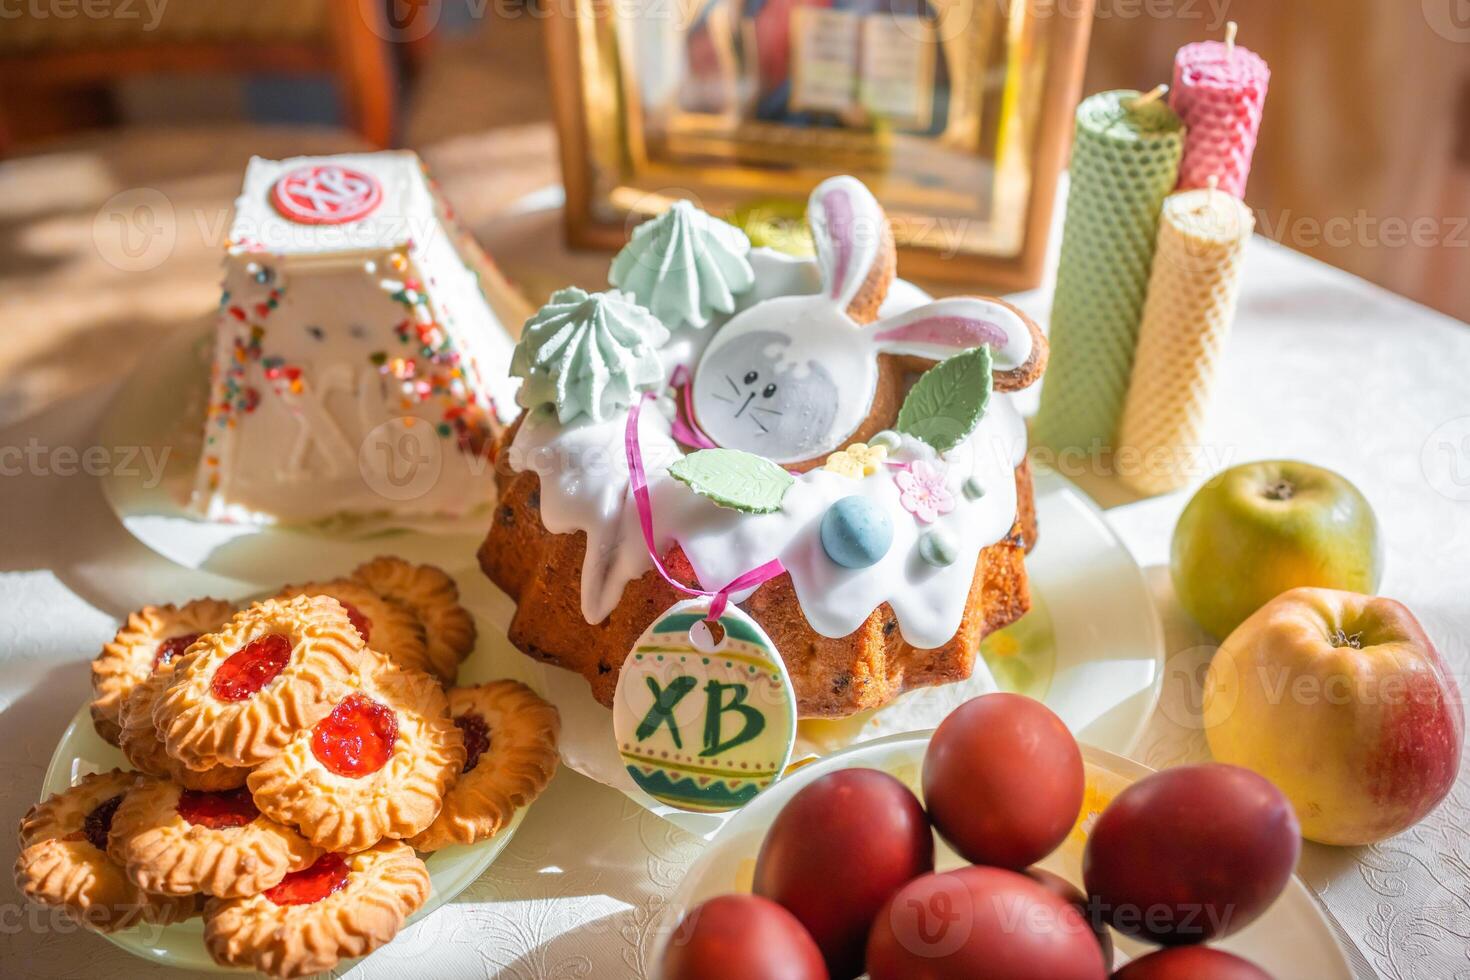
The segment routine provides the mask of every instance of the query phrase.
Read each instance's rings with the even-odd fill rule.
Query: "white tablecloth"
[[[1243,303],[1224,367],[1210,441],[1224,463],[1269,457],[1297,457],[1336,469],[1353,479],[1374,503],[1388,538],[1385,591],[1415,610],[1464,683],[1470,651],[1470,328],[1258,238],[1251,245]],[[109,392],[94,391],[0,434],[0,788],[0,828],[13,827],[36,794],[58,736],[88,692],[86,662],[127,611],[141,604],[228,590],[228,583],[172,566],[129,537],[112,516],[93,477],[58,473],[61,454],[39,453],[50,465],[14,476],[17,447],[86,447]],[[562,770],[498,863],[458,900],[407,932],[353,973],[361,977],[632,978],[646,976],[658,910],[703,845],[603,786]],[[1364,849],[1305,848],[1300,871],[1356,947],[1362,968],[1390,978],[1470,976],[1470,783],[1463,776],[1454,795],[1423,824],[1392,840]],[[1170,659],[1163,703],[1135,756],[1157,767],[1205,755],[1195,718],[1200,670],[1211,649],[1171,600],[1166,564],[1170,532],[1187,493],[1135,503],[1106,477],[1084,479],[1150,577],[1165,622]],[[0,905],[0,975],[122,979],[158,973],[95,936],[39,931],[29,925],[14,890]],[[1043,319],[1050,291],[1044,288],[1019,300]],[[14,861],[14,837],[0,832],[0,864]]]

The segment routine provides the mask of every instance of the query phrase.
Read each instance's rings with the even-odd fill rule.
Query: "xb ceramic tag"
[[[797,707],[791,680],[773,643],[757,623],[735,605],[729,604],[719,621],[723,637],[706,622],[710,600],[701,598],[680,602],[660,616],[639,639],[623,663],[614,699],[614,731],[622,760],[635,783],[657,801],[686,811],[719,812],[741,807],[780,776],[790,759],[796,731]]]

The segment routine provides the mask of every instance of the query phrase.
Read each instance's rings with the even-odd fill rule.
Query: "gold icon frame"
[[[736,208],[767,203],[789,214],[821,178],[849,172],[868,183],[888,211],[900,250],[900,271],[907,277],[1008,290],[1033,287],[1041,276],[1059,172],[1064,162],[1081,81],[1094,0],[555,0],[547,24],[552,90],[566,191],[566,235],[572,247],[618,248],[633,225],[683,196],[727,217]],[[883,10],[842,8],[839,3],[884,4]]]

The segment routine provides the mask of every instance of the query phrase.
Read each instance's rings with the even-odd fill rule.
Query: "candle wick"
[[[1238,30],[1238,24],[1234,21],[1227,22],[1225,40],[1227,58],[1233,60],[1234,55],[1236,38]]]
[[[1125,108],[1130,112],[1134,112],[1162,98],[1169,88],[1168,84],[1160,84],[1150,91],[1125,102]]]

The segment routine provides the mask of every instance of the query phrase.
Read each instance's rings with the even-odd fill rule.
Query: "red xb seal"
[[[381,184],[371,175],[335,164],[303,165],[283,175],[274,184],[271,195],[276,210],[284,217],[301,224],[341,224],[359,220],[373,211],[382,200]]]

